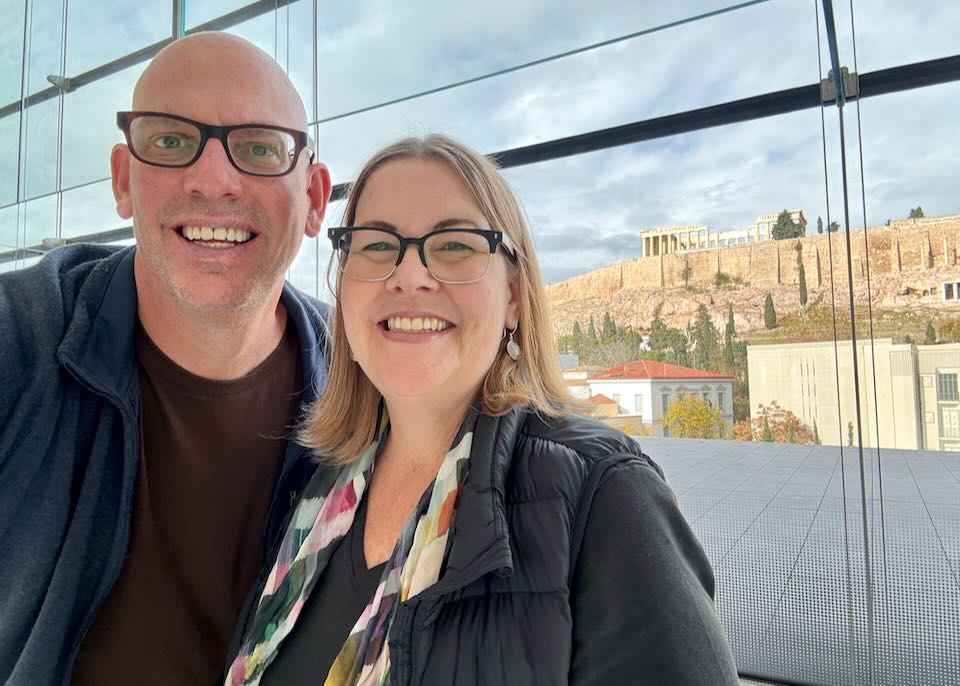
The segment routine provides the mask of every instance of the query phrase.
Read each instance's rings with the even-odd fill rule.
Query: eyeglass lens
[[[481,279],[486,272],[492,257],[489,241],[482,235],[463,231],[445,231],[428,236],[423,247],[428,270],[437,280],[448,283],[467,283]],[[344,273],[358,280],[380,280],[389,277],[397,265],[401,243],[395,235],[375,229],[358,229],[349,233],[341,250],[341,265]]]
[[[165,166],[187,165],[197,157],[202,138],[201,130],[193,124],[175,119],[149,115],[134,118],[130,124],[130,142],[136,155],[149,163]],[[234,162],[241,170],[256,174],[275,174],[287,172],[295,162],[296,142],[293,136],[283,131],[253,127],[243,127],[231,131],[227,136],[227,146]]]

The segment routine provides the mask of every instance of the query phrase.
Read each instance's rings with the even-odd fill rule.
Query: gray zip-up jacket
[[[118,577],[126,554],[138,458],[138,377],[134,346],[137,301],[133,272],[134,248],[77,245],[55,250],[32,268],[0,275],[0,682],[9,686],[68,683],[77,649],[90,623]],[[281,298],[299,338],[304,404],[313,400],[325,384],[326,306],[285,284]],[[267,554],[297,492],[314,470],[303,448],[290,442],[274,493],[263,547]]]

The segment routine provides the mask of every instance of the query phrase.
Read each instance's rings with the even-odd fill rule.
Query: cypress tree
[[[579,355],[582,353],[583,341],[582,333],[580,328],[579,321],[575,321],[572,334],[573,344],[573,351]]]
[[[764,324],[766,329],[774,329],[777,325],[777,318],[771,293],[766,293],[764,304]]]
[[[799,292],[800,304],[803,306],[807,305],[808,295],[805,274],[805,268],[801,260],[799,267]]]

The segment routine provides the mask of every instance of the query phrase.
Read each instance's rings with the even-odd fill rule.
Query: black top
[[[650,492],[648,470],[637,464],[626,464],[605,473],[593,499],[573,579],[570,601],[573,618],[573,656],[568,677],[572,685],[662,684],[663,675],[672,674],[676,660],[699,660],[700,654],[701,635],[716,622],[700,580],[690,572],[676,550],[691,542],[674,539],[674,532],[684,526],[667,487]],[[360,506],[354,524],[339,546],[306,603],[302,615],[262,679],[264,686],[321,684],[353,624],[375,590],[383,566],[367,571],[363,554],[364,499]],[[735,681],[735,673],[714,673],[715,685]],[[676,652],[679,645],[687,645],[689,653],[684,656]],[[690,603],[691,596],[703,598],[707,604]],[[697,550],[682,551],[697,559]],[[709,568],[698,570],[709,577]]]
[[[312,686],[322,683],[355,623],[375,592],[385,567],[385,562],[371,569],[367,568],[363,550],[363,535],[367,505],[364,497],[357,509],[353,525],[338,545],[308,598],[294,628],[284,641],[276,658],[266,670],[260,683],[264,686],[296,686],[300,684]]]

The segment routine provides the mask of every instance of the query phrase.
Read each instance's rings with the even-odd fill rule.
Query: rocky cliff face
[[[668,325],[683,329],[693,319],[700,304],[705,304],[721,331],[726,321],[728,303],[733,305],[736,330],[741,333],[763,328],[763,300],[771,292],[778,315],[800,310],[799,263],[803,262],[808,295],[807,307],[835,302],[837,307],[849,311],[846,233],[812,235],[799,239],[632,259],[547,287],[556,334],[569,334],[576,320],[584,328],[592,315],[599,326],[604,312],[609,311],[617,323],[642,331],[648,328],[656,307],[662,303],[661,316]],[[960,280],[960,214],[894,222],[889,225],[849,234],[854,308],[894,309],[927,309],[935,313],[956,310],[960,316],[960,306],[942,301],[942,283]]]

